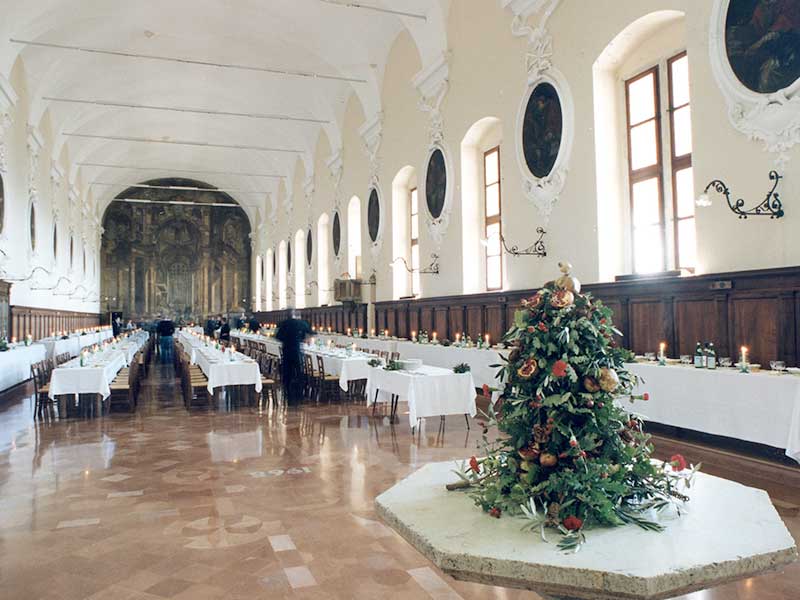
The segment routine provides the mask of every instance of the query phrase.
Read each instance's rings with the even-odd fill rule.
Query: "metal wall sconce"
[[[37,272],[41,271],[48,275],[53,274],[42,266],[36,266],[27,276],[23,277],[14,277],[4,270],[0,270],[0,276],[6,281],[13,283],[19,283],[28,281],[32,279]]]
[[[439,275],[440,273],[439,256],[432,252],[431,257],[432,261],[427,267],[418,269],[412,269],[408,264],[407,260],[403,257],[397,257],[388,264],[391,268],[395,267],[398,261],[402,262],[404,267],[409,273],[413,273]]]
[[[700,207],[707,207],[713,204],[707,192],[712,188],[718,193],[724,195],[731,211],[741,219],[746,219],[750,216],[768,216],[772,219],[778,219],[783,217],[784,213],[779,195],[776,191],[778,185],[783,176],[773,169],[769,174],[769,179],[774,182],[772,187],[767,194],[764,200],[756,206],[748,210],[744,208],[745,202],[741,197],[734,202],[731,199],[731,193],[729,188],[722,180],[716,179],[710,182],[697,200],[696,205]]]
[[[531,245],[526,248],[520,250],[518,245],[513,245],[509,248],[501,232],[499,238],[503,248],[506,253],[514,257],[527,256],[534,256],[542,258],[547,256],[546,247],[544,243],[543,238],[546,232],[542,227],[538,227],[536,231],[539,236],[537,240]],[[488,240],[481,240],[481,245],[488,246],[489,241]]]
[[[65,280],[68,284],[72,284],[70,278],[65,276],[61,276],[54,285],[47,287],[31,287],[30,289],[33,291],[51,291],[57,289],[61,282]]]

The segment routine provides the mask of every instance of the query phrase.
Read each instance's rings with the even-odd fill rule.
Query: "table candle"
[[[416,331],[413,331],[411,332],[412,342],[415,341],[416,341]]]
[[[461,338],[460,334],[457,333],[456,336],[456,343],[459,343],[460,342],[460,338]]]
[[[437,333],[434,331],[432,334],[432,339],[435,343],[437,340]]]
[[[748,349],[744,346],[742,346],[741,348],[740,361],[742,367],[743,365],[743,367],[747,365],[747,355]]]
[[[363,329],[361,328],[359,328],[358,331],[359,337],[361,337],[363,333]]]
[[[384,336],[387,337],[389,337],[389,331],[387,328],[384,332]]]
[[[665,358],[665,350],[666,346],[665,342],[661,342],[659,345],[659,358],[661,358],[661,359]]]
[[[347,331],[347,335],[350,336],[351,336],[351,332],[352,334],[351,328],[348,328]]]
[[[371,337],[374,337],[376,332],[375,328],[371,329]]]
[[[16,343],[16,337],[12,337],[11,339],[11,343],[14,344]]]
[[[485,344],[488,348],[490,345],[490,336],[491,335],[487,334],[485,336]]]

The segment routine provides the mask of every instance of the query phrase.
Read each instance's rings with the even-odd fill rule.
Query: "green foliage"
[[[453,368],[453,372],[459,374],[466,373],[470,372],[471,369],[469,364],[467,363],[462,363],[455,365]]]
[[[637,378],[623,367],[633,354],[617,345],[618,331],[612,324],[612,311],[589,295],[574,294],[551,283],[523,303],[503,341],[512,348],[497,374],[506,380],[506,392],[488,412],[489,425],[496,425],[502,436],[489,443],[484,433],[484,458],[475,463],[478,469],[463,470],[462,477],[471,484],[469,492],[478,506],[496,516],[507,514],[523,516],[531,529],[555,528],[562,535],[558,548],[576,552],[585,540],[583,531],[588,527],[633,524],[655,532],[661,527],[641,514],[646,510],[663,508],[675,498],[686,499],[675,490],[677,478],[651,459],[652,447],[638,420],[614,402],[618,398],[640,399],[631,394]]]

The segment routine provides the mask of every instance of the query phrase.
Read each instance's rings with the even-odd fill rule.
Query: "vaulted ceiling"
[[[55,138],[54,159],[67,147],[71,179],[80,168],[84,183],[95,182],[101,210],[121,188],[109,186],[183,174],[238,192],[231,194],[250,207],[265,201],[262,193],[276,190],[281,177],[291,178],[300,158],[310,171],[317,142],[323,129],[334,151],[341,146],[345,105],[355,94],[368,121],[382,111],[380,93],[390,47],[404,28],[416,44],[424,68],[439,61],[447,49],[446,18],[450,0],[229,0],[26,0],[0,0],[0,74],[10,80],[12,69],[22,68],[30,106],[28,123],[37,128],[47,116]]]

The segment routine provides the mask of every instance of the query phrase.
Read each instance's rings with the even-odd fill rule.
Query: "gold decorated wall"
[[[247,216],[241,208],[230,200],[230,206],[220,206],[219,194],[201,192],[190,197],[193,204],[181,205],[114,201],[104,214],[101,254],[102,265],[101,300],[103,309],[121,310],[127,318],[151,318],[161,315],[189,320],[199,320],[210,313],[224,313],[249,309],[250,285],[250,226]],[[136,198],[163,201],[174,196],[176,192],[137,189],[117,196],[123,198],[135,192]],[[186,186],[186,180],[176,180]],[[180,199],[187,200],[183,191]]]

